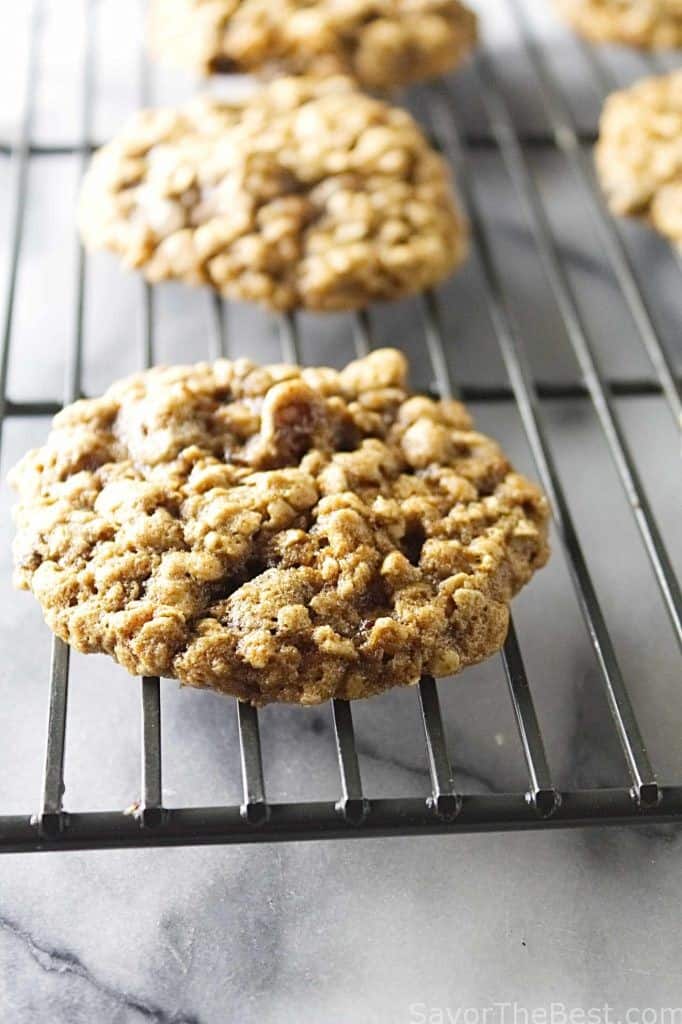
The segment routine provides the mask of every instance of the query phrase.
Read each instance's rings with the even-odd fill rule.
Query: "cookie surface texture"
[[[364,88],[383,91],[447,72],[457,66],[470,51],[476,40],[476,18],[472,11],[456,0],[270,0],[153,0],[149,28],[152,53],[161,60],[205,74],[230,71],[327,75],[341,72],[353,76]]]
[[[133,117],[121,134],[97,153],[84,180],[79,209],[80,232],[87,247],[117,252],[127,267],[139,268],[152,283],[165,279],[211,285],[227,297],[258,302],[280,311],[299,307],[319,311],[352,310],[374,300],[399,298],[439,282],[465,259],[468,231],[453,194],[448,167],[407,112],[360,93],[348,79],[278,79],[241,104],[205,97],[179,109],[145,110]]]
[[[45,447],[29,452],[10,475],[20,498],[16,507],[15,583],[34,593],[53,632],[82,652],[110,654],[132,674],[173,677],[260,704],[278,701],[315,704],[333,697],[359,698],[418,681],[422,674],[449,675],[494,653],[505,640],[509,600],[547,559],[547,504],[539,489],[513,470],[496,442],[475,431],[461,403],[412,395],[406,388],[406,361],[398,351],[384,348],[339,370],[278,365],[261,367],[244,360],[149,370],[114,385],[100,398],[79,401],[57,415]]]

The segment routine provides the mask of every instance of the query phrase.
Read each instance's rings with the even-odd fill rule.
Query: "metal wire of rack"
[[[508,0],[528,61],[540,81],[550,132],[520,136],[485,48],[474,59],[474,73],[491,132],[464,133],[459,126],[456,98],[444,82],[429,87],[429,120],[436,141],[452,161],[472,228],[474,262],[509,385],[461,388],[462,398],[493,403],[515,401],[537,471],[548,496],[578,602],[593,649],[614,728],[621,745],[630,784],[619,787],[560,790],[554,783],[517,633],[512,622],[502,656],[508,690],[525,762],[528,786],[515,793],[462,794],[456,790],[436,682],[423,677],[417,690],[430,778],[431,796],[369,799],[364,794],[350,703],[335,699],[330,708],[340,778],[337,801],[272,803],[267,799],[257,710],[235,701],[241,764],[242,800],[238,806],[168,807],[164,804],[161,755],[162,704],[159,678],[143,678],[140,683],[141,733],[140,802],[134,815],[118,810],[72,813],[63,807],[65,746],[69,684],[69,647],[55,638],[52,647],[47,734],[41,803],[36,814],[0,815],[0,851],[78,849],[404,835],[682,821],[682,785],[660,785],[650,761],[570,509],[549,436],[543,405],[544,398],[589,400],[595,412],[678,642],[682,645],[682,601],[676,576],[618,417],[615,397],[659,395],[678,423],[682,409],[680,386],[622,239],[603,204],[584,146],[594,140],[578,132],[556,77],[517,0]],[[613,380],[604,376],[565,269],[526,153],[535,148],[551,149],[564,157],[592,213],[606,255],[653,372],[653,380]],[[534,378],[497,264],[474,185],[470,155],[478,149],[496,149],[517,194],[583,378],[579,384],[542,384]],[[82,172],[93,148],[93,93],[95,4],[89,1],[82,79],[81,138],[75,146],[41,146],[31,140],[43,3],[34,0],[30,43],[17,139],[0,150],[11,163],[11,224],[0,365],[0,431],[7,418],[49,415],[82,394],[86,254],[78,245],[75,322],[62,400],[13,401],[8,394],[8,373],[27,200],[27,175],[32,155],[77,154]],[[444,396],[460,394],[450,375],[440,299],[431,291],[421,298],[425,344],[438,391]],[[140,284],[142,364],[149,366],[155,362],[155,293],[148,285]],[[215,295],[211,300],[211,353],[216,357],[229,353],[229,307]],[[297,317],[278,317],[277,330],[283,359],[302,361]],[[372,315],[363,311],[353,317],[353,341],[359,356],[373,346]],[[595,51],[583,48],[597,80],[605,88],[612,84]],[[140,103],[147,101],[147,70],[142,60],[139,87]]]

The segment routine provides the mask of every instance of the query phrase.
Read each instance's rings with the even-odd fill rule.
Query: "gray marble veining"
[[[135,1024],[142,1020],[179,1024],[353,1024],[448,1020],[447,1012],[517,1002],[520,1008],[613,1006],[612,1024],[629,1008],[682,1006],[679,912],[682,870],[679,829],[642,829],[73,854],[9,856],[0,859],[0,1024]],[[544,407],[549,434],[645,737],[662,781],[682,779],[680,665],[656,586],[589,405],[556,401]],[[516,623],[558,786],[620,785],[626,776],[588,641],[556,538],[554,559],[515,605]],[[34,158],[13,328],[8,390],[14,399],[60,397],[74,328],[75,258],[73,206],[78,180],[77,157]],[[43,750],[50,638],[34,601],[10,590],[9,493],[1,483],[0,549],[0,810],[19,813],[37,806]],[[70,811],[125,807],[139,795],[138,688],[107,659],[74,656],[69,710],[65,802]],[[623,379],[649,375],[650,368],[602,253],[581,192],[558,155],[533,149],[531,160],[579,307],[605,372]],[[576,363],[524,216],[496,153],[474,153],[476,184],[499,270],[535,374],[546,381],[576,380]],[[238,748],[234,704],[211,694],[183,691],[163,683],[164,798],[169,806],[239,801]],[[499,658],[439,687],[457,785],[467,793],[525,787],[524,768]],[[260,717],[268,793],[271,800],[334,799],[339,791],[329,709],[269,708]],[[104,255],[87,261],[84,388],[92,394],[141,364],[140,285]],[[353,709],[367,796],[427,795],[428,777],[415,693],[391,693]],[[33,139],[43,145],[78,140],[83,2],[47,2]],[[618,410],[676,567],[682,566],[679,524],[680,486],[676,432],[661,401],[654,398],[618,400]],[[140,5],[134,0],[99,0],[93,136],[103,140],[138,103]],[[504,383],[504,370],[482,296],[480,269],[474,260],[442,290],[451,373],[466,384]],[[480,2],[494,65],[517,123],[536,133],[548,130],[541,97],[505,2]],[[661,335],[682,368],[680,272],[662,242],[639,225],[623,229]],[[207,357],[210,301],[204,292],[166,285],[156,291],[156,355],[159,362]],[[544,3],[525,3],[583,131],[593,129],[601,98],[577,45]],[[14,133],[26,28],[25,5],[4,3],[0,39],[0,140]],[[417,304],[408,302],[375,311],[376,342],[402,344],[413,359],[415,384],[432,387]],[[337,364],[352,356],[351,332],[344,317],[302,317],[304,357]],[[229,312],[231,352],[277,359],[277,339],[260,311],[241,306]],[[481,426],[502,438],[515,459],[532,473],[532,464],[514,408],[487,404],[475,409]],[[46,433],[45,419],[9,421],[3,441],[2,474]],[[454,84],[461,122],[473,134],[486,126],[474,73],[465,71]],[[151,80],[154,102],[178,99],[195,86],[180,74],[156,69]],[[647,70],[642,56],[607,53],[606,58],[623,83]],[[7,238],[9,162],[0,157],[0,220]],[[528,1024],[525,1020],[499,1008],[486,1024]],[[1,246],[0,281],[8,254]]]

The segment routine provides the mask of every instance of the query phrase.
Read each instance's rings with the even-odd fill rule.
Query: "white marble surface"
[[[679,912],[682,871],[679,830],[648,828],[239,847],[8,856],[0,858],[0,1024],[135,1024],[139,1021],[259,1024],[352,1024],[456,1020],[457,1009],[471,1008],[463,1024],[527,1024],[509,1008],[476,1018],[473,1010],[516,1001],[520,1008],[612,1006],[610,1024],[632,1009],[682,1006]],[[682,779],[680,663],[650,570],[587,402],[544,407],[550,436],[652,759],[663,782]],[[556,782],[560,787],[620,784],[626,777],[558,541],[554,560],[515,605],[516,621]],[[9,370],[9,394],[15,399],[59,397],[74,331],[75,245],[72,219],[79,161],[68,156],[33,159]],[[37,807],[44,740],[49,638],[34,601],[9,587],[9,496],[3,483],[0,558],[0,812],[23,813]],[[139,795],[139,687],[105,659],[75,657],[70,691],[65,804],[69,811],[124,807]],[[532,160],[580,307],[604,370],[623,379],[650,374],[639,341],[605,264],[584,201],[559,157],[534,150]],[[546,380],[576,380],[575,361],[516,198],[493,151],[476,154],[476,181],[504,281],[536,375]],[[238,750],[233,702],[164,683],[163,688],[164,798],[169,806],[239,801]],[[464,792],[523,789],[526,777],[498,658],[439,688],[456,778]],[[104,255],[87,263],[84,388],[91,394],[141,364],[140,284]],[[268,796],[273,800],[335,799],[338,785],[329,711],[270,708],[261,717]],[[428,778],[415,694],[410,690],[356,706],[355,719],[363,779],[368,796],[427,795]],[[47,0],[34,136],[42,145],[78,140],[82,2]],[[658,398],[620,400],[617,407],[676,566],[682,565],[679,529],[680,485],[675,429]],[[133,0],[99,0],[94,134],[103,140],[138,103],[139,5]],[[451,369],[465,383],[504,382],[504,372],[481,296],[480,269],[474,261],[443,292]],[[479,3],[498,74],[519,126],[545,130],[541,95],[503,2]],[[681,277],[664,244],[642,227],[623,229],[663,337],[680,367]],[[207,355],[210,306],[207,295],[168,285],[156,293],[156,358],[188,361]],[[584,130],[594,126],[600,98],[575,45],[544,3],[525,3]],[[0,12],[0,141],[15,131],[26,22],[26,6],[5,1]],[[402,344],[413,357],[416,384],[432,384],[416,307],[412,302],[375,312],[376,340]],[[302,323],[305,357],[338,364],[352,354],[347,321],[306,317]],[[243,307],[230,312],[230,351],[277,358],[277,343],[263,314]],[[529,472],[532,464],[513,408],[486,405],[476,410],[482,427],[496,433]],[[8,422],[3,440],[2,473],[47,430],[46,420]],[[471,132],[485,128],[472,73],[456,81],[457,101]],[[156,101],[180,97],[194,85],[173,72],[156,72],[151,83]],[[622,82],[641,74],[645,65],[636,55],[606,55]],[[9,162],[0,159],[0,224],[7,239]]]

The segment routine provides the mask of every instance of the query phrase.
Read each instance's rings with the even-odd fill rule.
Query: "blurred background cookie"
[[[560,10],[579,32],[589,39],[599,42],[612,42],[644,48],[676,48],[682,46],[682,0],[554,0]]]
[[[454,199],[448,167],[407,112],[362,94],[348,78],[279,78],[242,103],[206,97],[179,109],[145,110],[135,115],[120,134],[95,155],[82,189],[78,222],[88,247],[113,250],[130,267],[139,268],[152,283],[171,277],[193,284],[210,284],[227,297],[256,301],[276,309],[346,310],[420,291],[446,277],[466,256],[468,231]]]
[[[150,17],[150,40],[152,52],[163,60],[206,74],[223,71],[282,71],[292,73],[334,74],[340,72],[351,74],[366,87],[383,90],[440,74],[453,69],[474,46],[476,35],[476,15],[457,0],[321,0],[304,3],[297,0],[153,0]]]
[[[662,233],[678,245],[682,245],[682,70],[668,75],[646,79],[627,89],[614,93],[607,99],[602,116],[596,154],[597,169],[611,208],[615,214],[646,217]]]

